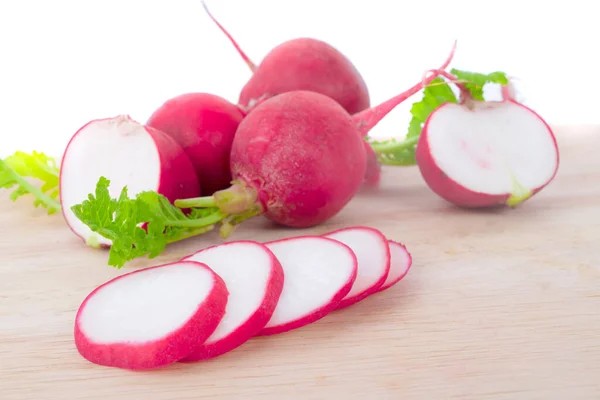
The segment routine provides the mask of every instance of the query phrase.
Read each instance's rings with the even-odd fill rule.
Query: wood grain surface
[[[218,240],[215,234],[172,245],[156,260],[137,260],[121,271],[107,266],[107,252],[86,248],[69,230],[60,216],[48,216],[32,207],[29,198],[11,204],[5,192],[0,199],[0,400],[79,399],[197,399],[366,399],[375,400],[424,399],[600,400],[600,157],[600,127],[556,127],[562,158],[557,179],[545,190],[515,210],[469,211],[458,209],[442,201],[425,186],[416,168],[386,168],[380,189],[361,192],[342,213],[327,224],[306,231],[319,234],[348,225],[366,224],[382,230],[388,237],[404,242],[414,257],[414,265],[408,276],[393,288],[299,330],[276,336],[253,339],[234,351],[212,361],[177,365],[149,372],[131,372],[93,365],[77,354],[72,337],[74,315],[83,298],[100,283],[132,269],[173,260]],[[236,231],[231,239],[265,240],[294,235],[299,231],[275,228],[263,219],[257,219]]]

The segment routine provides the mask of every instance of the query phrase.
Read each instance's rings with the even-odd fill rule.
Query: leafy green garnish
[[[10,189],[14,188],[10,195],[10,200],[15,201],[26,194],[30,194],[35,197],[34,204],[35,208],[41,206],[47,209],[48,214],[53,214],[61,210],[60,202],[57,200],[59,195],[59,168],[54,159],[41,152],[34,151],[30,154],[18,151],[0,162],[0,188],[6,189]],[[40,181],[41,185],[36,185],[29,180],[32,179]]]
[[[430,114],[438,107],[447,102],[457,103],[459,100],[451,88],[450,83],[438,76],[429,85],[424,88],[422,100],[414,103],[410,111],[412,117],[409,123],[408,131],[404,140],[391,139],[384,141],[377,141],[368,139],[373,149],[377,153],[379,162],[385,165],[407,166],[416,164],[415,155],[416,147],[423,127]],[[452,69],[451,72],[466,88],[473,100],[483,100],[483,89],[486,84],[492,83],[505,85],[509,82],[504,72],[496,72],[485,74]]]
[[[129,197],[127,187],[123,188],[118,198],[111,198],[109,190],[110,181],[104,177],[100,177],[94,194],[90,194],[82,203],[71,207],[74,214],[95,233],[112,241],[110,248],[108,264],[115,267],[120,268],[132,259],[146,255],[150,258],[154,258],[163,252],[167,244],[206,232],[214,228],[215,224],[225,218],[217,207],[199,208],[194,208],[187,214],[170,203],[167,198],[155,192],[149,191],[139,193],[134,199]],[[88,241],[88,245],[93,246],[99,242],[97,237],[92,237]],[[145,230],[142,226],[148,222]]]
[[[139,193],[133,198],[129,197],[127,187],[123,188],[117,198],[112,198],[109,189],[110,181],[102,176],[97,183],[94,193],[81,203],[70,207],[75,216],[91,229],[96,235],[90,235],[87,241],[88,246],[99,247],[102,236],[111,242],[108,264],[115,267],[120,268],[133,259],[146,255],[150,258],[155,258],[163,252],[167,244],[205,233],[215,228],[216,224],[220,224],[219,231],[222,237],[227,237],[238,224],[261,213],[262,209],[253,191],[245,189],[240,185],[235,184],[229,189],[220,191],[211,196],[176,200],[173,205],[166,197],[156,192],[146,191]],[[183,209],[189,211],[184,214]]]
[[[487,84],[496,84],[505,85],[509,83],[505,73],[501,72],[493,72],[489,74],[475,73],[456,69],[452,69],[451,72],[457,79],[464,82],[465,87],[469,90],[470,94],[473,99],[482,101],[484,100],[483,93],[483,87]]]

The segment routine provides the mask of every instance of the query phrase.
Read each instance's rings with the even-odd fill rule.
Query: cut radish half
[[[84,358],[98,365],[137,370],[161,367],[178,361],[200,345],[214,332],[224,315],[228,296],[228,292],[224,281],[204,264],[190,261],[180,261],[173,263],[137,270],[110,280],[92,291],[81,304],[76,316],[74,337],[77,349]]]
[[[377,291],[382,291],[387,289],[394,285],[405,277],[412,265],[412,257],[403,244],[395,241],[389,240],[388,243],[390,251],[390,268],[388,276],[385,282]]]
[[[341,242],[349,246],[356,255],[358,262],[358,270],[357,277],[350,291],[338,306],[341,309],[356,303],[375,293],[386,280],[390,269],[390,251],[387,239],[381,232],[375,229],[367,227],[349,227],[328,233],[324,236]]]
[[[178,198],[187,198],[199,196],[200,192],[198,180],[192,164],[179,145],[164,133],[136,122],[126,115],[121,115],[116,117],[92,121],[85,125],[72,137],[65,150],[60,169],[60,197],[63,215],[69,227],[90,246],[110,246],[112,241],[94,232],[74,215],[70,207],[86,200],[89,194],[95,192],[97,181],[103,176],[111,181],[109,191],[113,198],[118,198],[123,187],[128,186],[128,194],[132,197],[143,191],[155,191],[163,195],[172,202]]]
[[[237,241],[206,248],[183,259],[201,262],[207,265],[223,279],[229,291],[229,297],[224,317],[214,333],[202,344],[181,361],[195,361],[217,357],[240,346],[263,329],[273,314],[283,288],[284,280],[284,272],[279,262],[272,252],[264,245],[250,241]]]
[[[437,195],[454,204],[467,207],[485,207],[505,204],[514,207],[538,192],[554,178],[559,164],[559,153],[553,132],[541,117],[529,108],[512,100],[497,102],[470,101],[464,105],[448,103],[437,108],[428,118],[421,134],[416,152],[416,160],[422,175],[427,184]]]
[[[316,236],[300,236],[266,243],[267,247],[273,252],[280,262],[285,276],[283,290],[273,315],[259,335],[267,335],[276,334],[296,329],[316,321],[322,318],[335,309],[344,296],[348,293],[356,277],[357,269],[357,258],[349,247],[335,240]]]

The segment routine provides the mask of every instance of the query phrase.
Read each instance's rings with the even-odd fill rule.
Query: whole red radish
[[[286,92],[299,90],[314,91],[332,98],[340,104],[348,113],[353,114],[364,110],[370,107],[370,100],[367,85],[359,72],[349,59],[338,50],[329,44],[315,38],[297,38],[282,43],[271,50],[257,67],[253,63],[223,26],[212,16],[204,1],[201,1],[207,13],[223,33],[227,36],[242,58],[249,66],[253,74],[240,93],[239,104],[250,110],[257,102],[269,97]]]
[[[418,142],[415,155],[418,166],[425,181],[434,193],[453,204],[464,207],[487,207],[503,205],[514,207],[537,193],[550,183],[556,175],[559,164],[559,150],[554,134],[546,122],[534,111],[513,99],[506,85],[503,90],[504,99],[500,101],[488,101],[474,100],[467,89],[458,84],[461,89],[461,99],[459,103],[445,103],[432,112],[427,119]],[[447,78],[454,80],[453,75],[443,72]]]
[[[281,264],[269,248],[262,244],[250,241],[236,241],[205,248],[182,259],[205,263],[222,278],[228,288],[229,296],[224,316],[214,333],[203,343],[198,346],[180,361],[190,362],[202,360],[216,357],[231,351],[240,346],[260,332],[270,320],[277,305],[284,285],[284,274]]]
[[[70,229],[90,246],[111,246],[112,240],[93,231],[74,215],[71,207],[88,199],[88,194],[94,193],[99,178],[103,176],[111,181],[110,191],[114,197],[118,197],[123,187],[127,186],[129,195],[134,195],[143,191],[155,191],[163,195],[172,202],[179,198],[188,198],[200,195],[200,188],[193,166],[183,150],[172,138],[158,130],[138,123],[125,114],[115,117],[91,121],[78,130],[70,140],[63,155],[60,170],[60,199],[63,215]]]
[[[235,105],[217,95],[206,93],[188,93],[173,98],[167,101],[154,112],[146,124],[161,131],[174,139],[183,149],[195,168],[203,195],[210,195],[216,191],[226,188],[231,184],[231,175],[229,167],[229,156],[233,139],[238,126],[243,117],[242,111]]]
[[[335,216],[353,197],[363,183],[366,170],[366,154],[363,136],[395,107],[435,78],[440,72],[435,72],[432,77],[425,79],[406,91],[377,106],[352,116],[330,97],[312,91],[291,91],[272,97],[258,104],[241,122],[234,138],[230,159],[232,176],[235,182],[231,188],[216,192],[212,199],[203,198],[182,200],[175,203],[178,207],[218,206],[225,215],[233,214],[236,223],[251,216],[261,214],[281,225],[299,228],[317,225]],[[455,45],[445,64],[449,63],[455,50]]]
[[[122,275],[103,284],[91,292],[82,303],[76,315],[74,336],[77,349],[84,358],[95,364],[133,370],[143,370],[161,367],[177,362],[203,343],[215,330],[224,316],[228,297],[228,290],[222,279],[204,264],[191,261],[181,261],[138,270]]]

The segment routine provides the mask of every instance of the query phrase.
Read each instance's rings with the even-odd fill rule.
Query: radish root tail
[[[202,5],[204,9],[209,17],[217,26],[222,32],[228,38],[239,54],[240,56],[250,69],[253,74],[256,69],[256,65],[254,64],[240,47],[233,37],[230,34],[218,21],[212,14],[209,10],[206,4],[205,0],[201,0]]]

